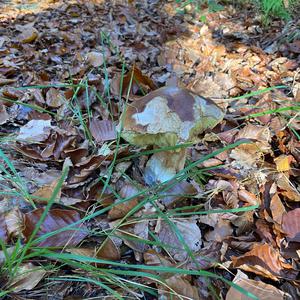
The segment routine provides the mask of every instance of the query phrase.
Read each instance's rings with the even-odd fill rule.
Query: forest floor
[[[300,115],[300,22],[272,20],[268,26],[262,26],[260,13],[250,5],[236,6],[226,5],[221,11],[211,12],[204,8],[197,14],[192,8],[183,14],[177,12],[175,1],[2,1],[0,7],[0,299],[210,299],[300,299]],[[138,102],[140,97],[163,86],[170,86],[174,81],[196,94],[213,100],[226,113],[217,126],[202,133],[195,144],[175,145],[158,149],[151,146],[129,144],[120,134],[121,115],[126,107]],[[187,148],[187,158],[181,170],[164,183],[154,178],[150,185],[146,178],[145,169],[151,156],[165,150],[176,152],[179,147]],[[152,113],[160,115],[161,105],[152,105]],[[189,109],[182,99],[179,114]]]

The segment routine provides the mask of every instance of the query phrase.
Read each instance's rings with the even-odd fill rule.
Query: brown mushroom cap
[[[142,146],[147,145],[156,145],[160,147],[167,146],[172,146],[184,142],[198,142],[198,135],[206,130],[214,127],[223,119],[224,113],[212,100],[201,97],[185,89],[171,86],[167,86],[156,90],[128,105],[121,118],[123,121],[123,128],[122,137],[129,142],[133,144]]]

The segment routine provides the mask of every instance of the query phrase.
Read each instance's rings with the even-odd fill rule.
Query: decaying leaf
[[[92,136],[95,138],[96,142],[102,143],[103,142],[116,139],[116,133],[114,125],[112,121],[108,120],[104,120],[92,119],[89,126]]]
[[[130,184],[125,184],[121,189],[119,193],[120,195],[123,199],[129,198],[133,198],[123,203],[117,203],[121,200],[116,200],[116,205],[109,211],[108,216],[111,220],[112,220],[124,217],[125,215],[139,203],[139,198],[134,196],[138,193],[138,189],[134,186]]]
[[[280,278],[295,278],[298,272],[294,270],[292,266],[284,261],[284,260],[280,255],[278,251],[271,246],[267,244],[256,244],[252,250],[239,257],[232,257],[233,267],[237,268],[257,274],[276,281]]]
[[[54,88],[50,88],[47,93],[46,96],[46,102],[48,106],[54,108],[58,108],[64,104],[65,102],[65,98],[63,93],[58,89]]]
[[[16,293],[23,290],[31,290],[37,286],[37,285],[43,278],[46,274],[46,272],[42,267],[36,266],[31,263],[25,263],[27,264],[23,264],[18,268],[16,277],[14,277],[10,283],[9,288],[10,289]]]
[[[9,114],[7,112],[5,105],[0,102],[0,125],[2,125],[6,123],[9,119]]]
[[[38,32],[37,29],[32,26],[24,26],[21,33],[18,37],[18,40],[22,43],[31,43],[36,40],[38,36]]]
[[[199,250],[202,244],[201,237],[201,232],[195,221],[189,220],[169,220],[174,223],[172,226],[164,221],[161,222],[158,234],[159,239],[163,244],[171,246],[172,248],[166,250],[173,255],[175,259],[179,261],[183,261],[188,255],[184,248],[180,238],[175,232],[179,234],[191,252],[195,252]]]
[[[300,208],[296,208],[296,209],[290,211],[282,215],[282,229],[287,236],[287,237],[289,241],[298,242],[300,243]]]
[[[182,201],[186,198],[193,196],[197,194],[197,191],[195,187],[190,183],[186,181],[180,181],[174,185],[173,185],[172,181],[170,184],[171,188],[161,194],[161,201],[166,207],[170,207],[174,206]]]
[[[233,280],[233,282],[246,291],[257,297],[260,300],[284,300],[289,299],[289,295],[281,291],[275,287],[269,284],[267,284],[261,281],[257,281],[249,279],[248,280],[248,276],[239,270]],[[231,287],[226,295],[226,300],[247,300],[254,299],[250,297],[239,291],[233,287]]]
[[[141,70],[140,70],[135,66],[124,76],[123,80],[122,89],[122,95],[126,95],[131,85],[131,91],[130,89],[131,94],[135,95],[139,91],[143,92],[144,93],[147,91],[156,89],[156,86],[154,82],[147,76],[143,74]]]
[[[2,213],[0,213],[0,238],[3,242],[7,242],[8,236],[7,230],[7,226],[4,214]]]
[[[18,135],[16,139],[21,142],[36,143],[44,141],[49,137],[51,130],[52,126],[51,125],[51,120],[30,120],[26,125],[22,126]]]
[[[188,280],[179,275],[175,275],[165,280],[167,285],[167,287],[163,286],[160,287],[159,291],[160,299],[180,300],[184,297],[187,297],[187,299],[200,300],[199,294],[197,288],[198,287],[193,286]]]
[[[73,210],[59,209],[53,209],[48,212],[46,217],[44,221],[40,227],[37,233],[36,238],[42,237],[42,236],[52,232],[58,230],[62,229],[76,222],[80,221],[80,217],[79,213]],[[75,225],[72,229],[68,229],[46,238],[37,243],[39,247],[70,247],[75,246],[83,240],[87,235],[87,229],[85,225],[81,224]],[[44,211],[43,207],[30,212],[25,214],[24,223],[24,227],[23,234],[28,241],[36,225],[40,219]]]
[[[104,62],[104,53],[96,52],[97,51],[92,51],[87,54],[87,63],[93,67],[100,67]]]

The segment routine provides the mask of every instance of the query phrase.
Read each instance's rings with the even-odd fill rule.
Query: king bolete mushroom
[[[158,147],[166,147],[189,142],[195,143],[199,142],[199,135],[206,130],[214,127],[224,118],[224,112],[212,100],[201,97],[185,89],[174,86],[167,86],[156,90],[137,100],[127,106],[121,117],[123,124],[122,138],[134,145],[143,146],[152,145]],[[169,180],[179,171],[184,168],[186,153],[186,148],[178,148],[180,149],[169,151],[163,151],[154,153],[147,163],[144,177],[146,184],[152,184]]]

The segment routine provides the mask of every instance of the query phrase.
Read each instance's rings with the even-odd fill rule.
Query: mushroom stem
[[[181,170],[184,168],[186,157],[186,150],[187,149],[183,148],[175,151],[163,151],[155,153],[152,156],[148,161],[146,165],[144,177],[145,181],[148,185],[152,185],[170,180]]]

